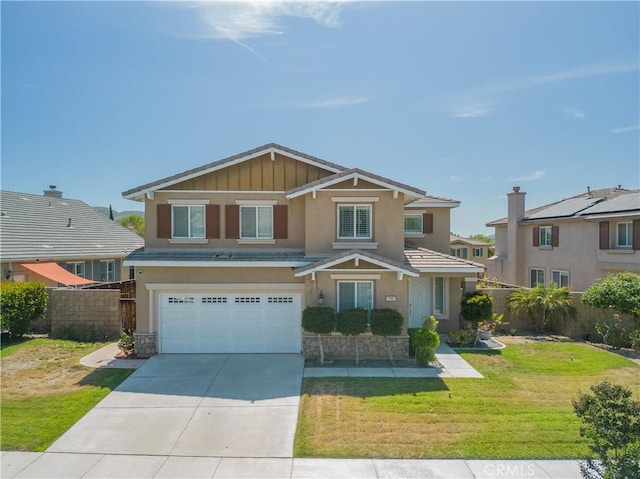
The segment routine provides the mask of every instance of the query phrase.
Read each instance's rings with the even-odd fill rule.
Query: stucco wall
[[[433,233],[421,235],[407,235],[403,238],[407,244],[418,247],[422,247],[447,254],[450,252],[450,218],[451,212],[450,208],[424,208],[414,209],[408,208],[402,212],[410,214],[426,213],[433,214]],[[403,223],[399,231],[404,231],[404,223]]]
[[[121,327],[119,303],[120,299],[120,290],[89,290],[67,289],[55,289],[50,291],[50,297],[48,307],[51,320],[51,331],[53,336],[70,336],[77,339],[86,340],[99,340],[107,338],[113,339],[119,336]]]

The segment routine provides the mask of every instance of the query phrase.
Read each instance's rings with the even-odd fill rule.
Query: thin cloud
[[[467,179],[468,178],[461,176],[457,176],[455,175],[450,177],[450,180],[456,182],[466,181]]]
[[[621,133],[625,133],[640,130],[640,124],[635,124],[637,125],[632,125],[624,127],[620,127],[612,129],[611,132],[616,134]]]
[[[452,116],[456,118],[470,118],[481,117],[489,115],[493,110],[492,103],[480,103],[478,104],[472,104],[464,106],[459,106],[453,109]]]
[[[545,171],[543,170],[536,170],[536,171],[530,174],[521,176],[519,177],[511,177],[510,176],[509,181],[519,181],[526,182],[531,181],[538,180],[544,177],[545,175]]]
[[[566,114],[576,119],[582,120],[582,119],[586,118],[586,113],[578,109],[566,108],[562,111]]]
[[[363,97],[343,96],[316,101],[300,103],[294,106],[299,108],[318,109],[328,109],[337,108],[356,105],[366,103],[372,100],[372,97]]]

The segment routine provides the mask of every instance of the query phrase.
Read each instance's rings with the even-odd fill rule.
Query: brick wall
[[[121,325],[119,304],[120,300],[120,290],[113,290],[51,289],[48,308],[51,319],[51,332],[54,337],[61,337],[82,340],[91,340],[114,339],[119,337]]]

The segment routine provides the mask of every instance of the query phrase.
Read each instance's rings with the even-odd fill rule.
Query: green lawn
[[[347,378],[305,379],[295,443],[295,455],[301,457],[468,458],[583,458],[587,452],[587,444],[579,435],[580,422],[573,413],[571,401],[595,383],[605,379],[626,385],[640,398],[640,366],[623,357],[579,343],[530,341],[508,338],[508,347],[500,352],[476,353],[465,352],[461,355],[484,375],[486,379],[425,379]]]
[[[133,370],[116,369],[96,370],[78,364],[81,357],[105,345],[105,343],[83,343],[71,341],[36,339],[4,347],[0,353],[2,369],[1,420],[0,448],[4,450],[43,451],[112,390],[131,374]]]

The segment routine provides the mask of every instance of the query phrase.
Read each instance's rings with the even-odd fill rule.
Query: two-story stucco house
[[[449,256],[450,210],[459,202],[425,195],[422,190],[357,169],[351,169],[275,144],[270,144],[123,192],[125,198],[145,202],[146,228],[145,247],[129,255],[124,264],[134,266],[138,288],[136,346],[139,353],[256,352],[302,352],[301,312],[305,307],[323,304],[339,310],[355,308],[395,308],[406,318],[404,332],[410,325],[420,325],[423,316],[435,314],[444,330],[457,329],[462,278],[482,271],[481,265]]]
[[[475,262],[482,264],[486,266],[488,259],[492,256],[493,244],[482,241],[462,237],[452,234],[450,237],[450,255],[465,259],[471,259]]]
[[[595,190],[588,189],[585,193],[529,210],[525,210],[525,193],[515,186],[508,196],[508,217],[486,224],[495,228],[496,249],[495,254],[488,262],[488,276],[505,283],[530,287],[540,284],[547,285],[552,282],[569,287],[572,291],[581,292],[610,273],[622,271],[640,272],[640,191],[627,190],[619,187]]]

